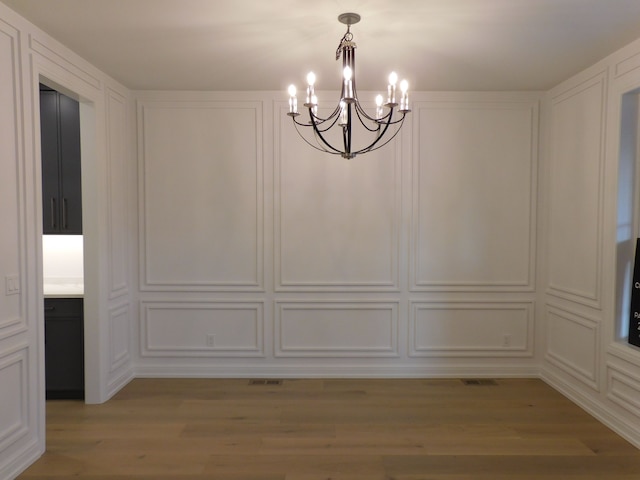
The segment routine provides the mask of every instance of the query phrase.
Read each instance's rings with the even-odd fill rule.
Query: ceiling
[[[357,77],[360,90],[384,90],[388,73],[393,70],[409,80],[411,90],[469,90],[488,91],[546,90],[640,36],[640,0],[182,0],[0,0],[125,86],[137,90],[284,90],[292,82],[301,87],[309,69],[317,73],[317,90],[338,90],[340,67],[334,53],[347,28],[336,20],[340,12],[358,12],[363,20],[351,28],[357,45]]]

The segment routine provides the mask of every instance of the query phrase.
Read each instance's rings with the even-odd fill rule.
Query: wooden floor
[[[343,480],[640,480],[640,452],[538,379],[496,380],[497,385],[466,385],[460,380],[370,380],[334,379],[284,380],[281,385],[250,385],[248,380],[190,379],[136,379],[105,405],[86,405],[77,401],[51,401],[47,403],[47,453],[18,478],[23,479],[116,479]]]

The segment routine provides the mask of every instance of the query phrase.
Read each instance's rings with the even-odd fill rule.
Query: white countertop
[[[44,297],[64,297],[68,298],[83,297],[84,293],[84,286],[83,279],[79,278],[44,278],[43,289]]]

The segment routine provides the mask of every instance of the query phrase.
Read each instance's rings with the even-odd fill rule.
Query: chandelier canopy
[[[340,22],[347,25],[347,30],[341,40],[336,52],[336,60],[342,59],[342,75],[340,99],[333,112],[326,117],[318,116],[318,101],[315,91],[315,74],[311,71],[307,76],[306,100],[303,107],[308,110],[309,122],[299,120],[296,85],[289,86],[289,110],[287,115],[291,117],[298,134],[312,147],[330,154],[340,155],[344,158],[351,159],[357,155],[379,149],[391,141],[398,133],[404,121],[406,114],[410,112],[408,96],[408,81],[402,80],[399,85],[400,89],[399,100],[396,96],[397,74],[393,71],[389,76],[386,103],[381,95],[377,95],[375,111],[369,114],[360,103],[356,88],[355,43],[349,27],[359,22],[361,17],[356,13],[343,13],[337,18]],[[352,143],[352,135],[354,128],[370,137],[362,145]],[[331,139],[329,133],[335,126],[342,131],[338,138],[342,137],[342,142]],[[309,127],[313,134],[315,141],[311,140],[311,135],[302,133],[310,131],[300,127]]]

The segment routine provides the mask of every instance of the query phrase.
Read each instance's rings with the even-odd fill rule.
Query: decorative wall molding
[[[399,302],[382,300],[325,300],[321,301],[307,300],[283,300],[275,302],[274,336],[276,357],[314,357],[331,358],[354,357],[399,357],[398,338],[399,319],[398,314]]]
[[[20,100],[22,95],[20,60],[21,54],[20,36],[19,31],[7,23],[0,21],[0,66],[0,83],[3,87],[0,97],[0,103],[3,107],[0,111],[0,144],[2,161],[0,165],[0,178],[6,179],[5,187],[0,190],[0,202],[3,212],[3,222],[17,227],[0,229],[0,255],[4,256],[2,263],[4,267],[3,275],[0,279],[0,293],[3,297],[3,309],[0,319],[0,340],[26,331],[27,325],[25,314],[26,304],[25,295],[27,272],[25,262],[25,208],[23,199],[25,187],[22,120],[23,116]],[[19,291],[8,292],[10,279],[12,288]]]
[[[640,376],[618,366],[608,363],[607,366],[607,398],[622,408],[636,417],[640,419]]]
[[[130,305],[126,303],[109,308],[109,371],[111,374],[115,372],[131,362],[132,356],[130,349],[131,322],[130,317]]]
[[[600,390],[598,382],[599,375],[600,355],[599,343],[600,339],[600,322],[594,318],[588,318],[583,315],[552,304],[546,304],[547,332],[545,360],[596,391]]]
[[[401,146],[399,137],[380,150],[349,160],[315,151],[300,138],[290,123],[285,102],[274,102],[274,240],[275,292],[350,292],[399,291],[400,231],[402,227],[402,209]]]
[[[412,165],[413,197],[412,226],[409,269],[411,291],[452,291],[531,292],[535,289],[535,231],[537,197],[538,101],[530,96],[502,97],[479,95],[441,98],[413,103],[413,158]]]
[[[551,102],[551,123],[549,189],[549,234],[547,244],[548,256],[547,260],[548,278],[547,294],[597,309],[601,308],[603,217],[604,164],[606,125],[607,74],[604,70],[575,85],[569,85],[553,94]]]
[[[609,355],[615,358],[620,359],[640,369],[640,352],[637,347],[632,346],[625,341],[621,340],[622,341],[615,341],[609,344],[606,350]]]
[[[108,232],[109,268],[108,272],[110,289],[108,298],[113,299],[129,293],[129,257],[127,236],[128,232],[128,213],[127,209],[130,205],[128,194],[129,179],[127,166],[129,162],[127,139],[127,130],[128,122],[126,98],[111,88],[106,88],[105,92],[107,167],[108,217]]]
[[[264,357],[264,301],[240,300],[213,300],[209,301],[142,301],[140,318],[141,356],[148,357]]]
[[[30,33],[29,38],[29,45],[32,51],[37,53],[48,63],[55,64],[61,71],[61,76],[70,79],[79,80],[91,89],[98,90],[102,89],[102,81],[87,69],[80,65],[80,62],[75,62],[71,61],[66,57],[69,52],[64,52],[64,57],[62,53],[55,50],[50,46],[51,38],[47,39],[46,43],[42,42],[36,35]],[[70,80],[73,84],[75,80]]]
[[[640,52],[635,52],[630,54],[624,59],[617,62],[614,67],[614,77],[618,78],[639,68],[640,68]]]
[[[627,440],[638,448],[640,448],[640,435],[636,426],[626,418],[613,409],[598,397],[593,394],[593,390],[581,388],[582,384],[578,385],[567,381],[566,377],[562,375],[558,375],[558,371],[549,369],[549,365],[543,365],[539,371],[538,376],[561,394],[580,407]]]
[[[410,301],[411,315],[409,325],[409,356],[414,357],[529,357],[533,356],[534,302],[518,301],[488,302],[478,301]]]
[[[12,388],[4,388],[0,390],[0,405],[2,405],[3,414],[0,418],[0,452],[4,451],[9,446],[15,443],[29,432],[28,420],[29,415],[28,386],[28,345],[20,345],[0,355],[0,385],[12,385]]]
[[[263,291],[264,197],[262,119],[262,101],[199,101],[193,100],[139,101],[138,110],[140,250],[140,287],[142,291]],[[245,133],[242,139],[234,139],[233,129],[240,125]]]

